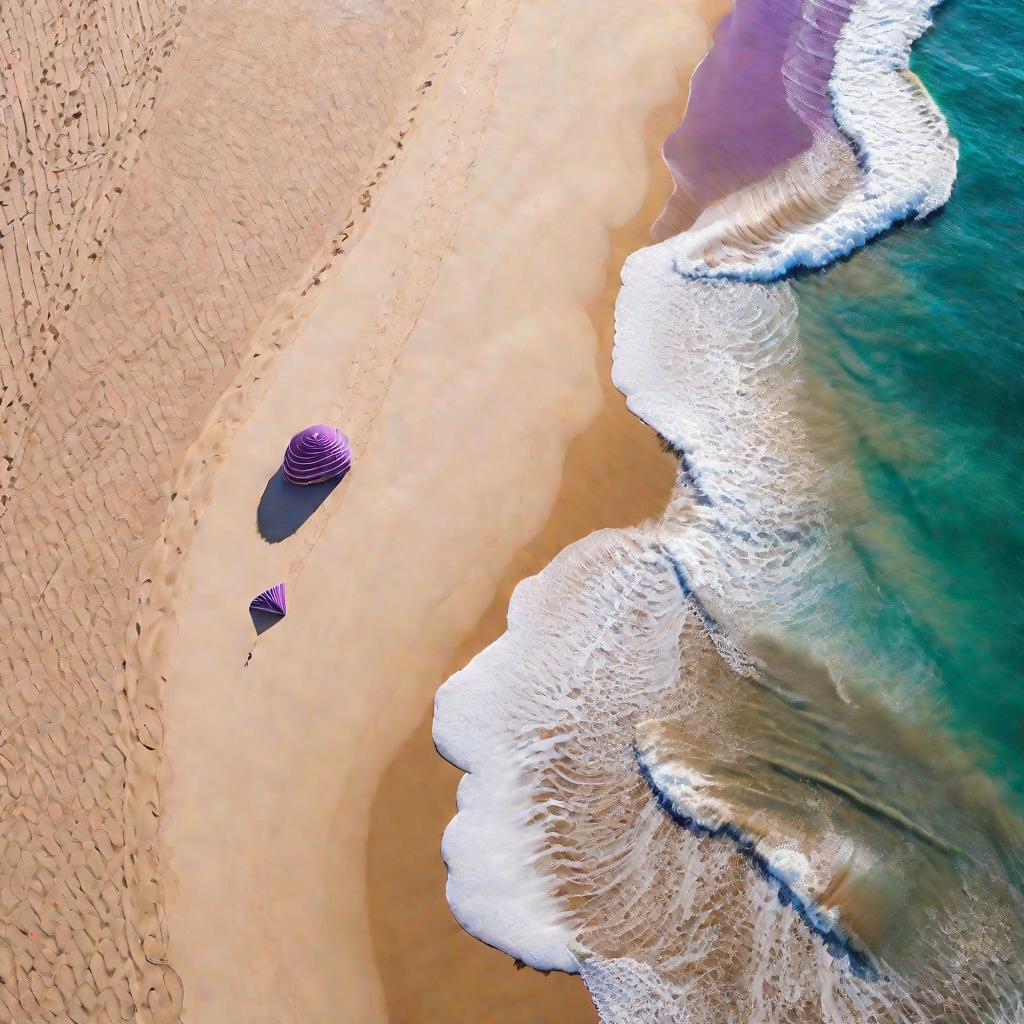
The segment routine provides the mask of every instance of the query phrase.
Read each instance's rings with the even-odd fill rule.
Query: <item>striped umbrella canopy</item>
[[[286,479],[294,484],[308,485],[342,477],[349,471],[351,464],[351,448],[347,437],[335,427],[325,424],[318,424],[306,428],[292,437],[286,449],[282,468]]]
[[[284,617],[287,611],[286,606],[285,584],[282,582],[262,592],[251,601],[249,606],[251,610],[259,611]]]

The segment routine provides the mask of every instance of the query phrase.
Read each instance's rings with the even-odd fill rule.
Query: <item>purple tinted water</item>
[[[851,0],[804,0],[801,19],[783,65],[783,75],[788,102],[813,132],[837,130],[834,122],[830,89],[830,83],[839,35],[850,13]]]
[[[836,41],[849,11],[849,0],[736,0],[734,11],[725,18],[714,34],[714,45],[694,75],[685,117],[664,145],[664,158],[676,183],[676,192],[654,229],[655,238],[663,238],[687,228],[703,208],[729,194],[766,177],[775,168],[809,148],[817,131],[834,129],[829,88]]]

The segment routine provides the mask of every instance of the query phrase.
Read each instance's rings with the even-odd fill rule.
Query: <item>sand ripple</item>
[[[417,84],[408,78],[433,17],[446,3],[383,2],[366,15],[315,3],[302,7],[264,0],[236,4],[151,2],[73,5],[37,0],[0,13],[0,70],[7,151],[0,209],[0,340],[0,455],[0,592],[3,610],[0,755],[5,771],[0,797],[6,839],[0,861],[0,1014],[10,1021],[174,1020],[181,1006],[181,984],[166,963],[157,856],[160,676],[152,670],[169,610],[150,599],[168,580],[142,577],[139,570],[169,499],[188,508],[189,493],[170,494],[175,461],[248,350],[250,338],[280,294],[312,288],[330,260],[343,251],[349,210],[370,205],[397,113]],[[179,573],[180,558],[171,557],[162,571]]]

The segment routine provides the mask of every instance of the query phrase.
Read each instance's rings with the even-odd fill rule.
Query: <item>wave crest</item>
[[[830,214],[783,234],[764,230],[763,223],[775,224],[768,208],[749,221],[733,217],[717,219],[674,238],[677,271],[684,276],[760,281],[775,280],[798,268],[813,269],[826,267],[905,219],[926,217],[948,202],[955,181],[958,146],[943,116],[919,80],[908,70],[911,44],[931,25],[929,14],[935,0],[910,4],[895,0],[864,0],[854,5],[839,37],[831,81],[834,121],[853,147],[861,168],[861,182]],[[748,245],[728,244],[744,231],[752,236]]]

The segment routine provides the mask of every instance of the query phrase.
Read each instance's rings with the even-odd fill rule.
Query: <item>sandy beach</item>
[[[162,4],[67,25],[42,2],[12,22],[8,99],[24,128],[12,138],[4,239],[2,544],[4,817],[11,838],[0,862],[0,1003],[11,1021],[593,1021],[594,1014],[579,979],[527,972],[463,934],[446,909],[438,844],[459,777],[433,753],[426,720],[436,686],[502,630],[510,589],[578,536],[659,512],[672,482],[673,463],[609,385],[612,309],[623,257],[638,246],[672,187],[657,150],[682,113],[688,80],[720,11],[659,0],[640,17],[610,0],[285,5],[255,0],[228,14],[212,3]],[[292,536],[270,544],[257,531],[257,509],[291,433],[313,422],[337,423],[352,439],[356,468]],[[257,639],[246,608],[254,594],[282,580],[288,588],[289,616]]]
[[[0,1004],[11,1021],[121,1020],[137,1015],[173,1021],[181,1006],[181,980],[167,964],[157,832],[161,806],[156,782],[161,750],[161,625],[171,611],[159,588],[170,583],[144,571],[174,492],[173,482],[210,411],[250,357],[254,334],[274,311],[287,319],[338,242],[416,104],[416,90],[449,40],[449,7],[392,3],[376,5],[374,20],[332,15],[332,7],[252,1],[225,9],[216,3],[101,3],[73,9],[46,1],[4,8],[1,37],[6,159],[3,188],[0,335],[3,340],[0,508],[3,619],[3,816],[10,845],[1,871]]]

